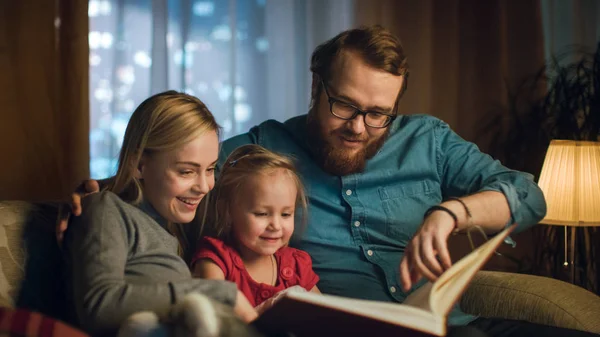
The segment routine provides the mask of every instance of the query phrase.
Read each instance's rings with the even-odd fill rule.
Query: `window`
[[[352,25],[353,11],[353,0],[330,0],[314,1],[298,0],[272,1],[258,0],[89,0],[90,90],[90,169],[92,178],[99,179],[114,175],[116,171],[118,154],[129,117],[135,108],[150,95],[167,90],[185,91],[198,97],[207,105],[223,128],[223,139],[239,134],[267,119],[285,120],[293,116],[305,113],[309,103],[311,76],[309,69],[310,56],[315,46]]]
[[[89,0],[90,88],[91,113],[90,124],[90,169],[92,178],[103,178],[113,175],[116,171],[118,154],[129,117],[138,104],[152,94],[169,89],[184,91],[202,99],[212,111],[223,129],[225,138],[238,134],[261,121],[254,112],[265,110],[265,80],[266,52],[270,46],[264,32],[265,1],[247,0],[225,1],[195,1],[167,0],[162,1]],[[161,50],[151,50],[156,41],[165,45]],[[153,34],[165,36],[164,40],[154,38]],[[234,34],[238,38],[233,42]]]

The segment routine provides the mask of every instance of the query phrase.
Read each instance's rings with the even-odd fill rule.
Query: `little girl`
[[[307,210],[307,202],[303,187],[292,162],[289,158],[271,152],[257,145],[244,145],[233,151],[224,164],[210,202],[206,222],[210,226],[215,237],[204,237],[199,244],[199,248],[191,262],[194,276],[204,278],[226,280],[234,282],[255,308],[279,292],[294,286],[300,286],[308,291],[319,292],[316,286],[319,278],[313,271],[311,257],[305,252],[289,247],[288,244],[294,230],[295,212],[299,205],[303,220]]]

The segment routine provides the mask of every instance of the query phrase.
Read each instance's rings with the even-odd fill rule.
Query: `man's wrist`
[[[424,220],[428,217],[434,212],[443,212],[447,214],[453,219],[454,225],[453,231],[457,231],[458,229],[458,218],[456,214],[450,209],[444,206],[440,205],[433,205],[435,206],[431,206],[424,214],[423,220],[424,218]]]
[[[440,205],[444,206],[454,212],[457,217],[455,232],[458,232],[466,229],[471,226],[472,219],[472,215],[470,210],[466,204],[463,200],[458,200],[458,198],[449,198]]]
[[[463,207],[465,211],[467,219],[470,219],[472,216],[471,212],[469,208],[465,202],[460,198],[456,197],[448,197],[447,199],[448,201],[453,200],[459,202]]]

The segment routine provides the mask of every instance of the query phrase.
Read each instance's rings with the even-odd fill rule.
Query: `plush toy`
[[[231,337],[235,336],[244,337],[258,337],[262,335],[252,327],[242,322],[233,312],[232,308],[218,302],[214,301],[199,293],[194,293],[188,295],[180,302],[171,307],[165,318],[156,313],[147,311],[133,314],[122,324],[117,337]]]

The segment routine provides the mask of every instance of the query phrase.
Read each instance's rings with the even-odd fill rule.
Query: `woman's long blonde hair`
[[[122,146],[120,151],[118,168],[115,177],[107,184],[106,189],[120,196],[124,201],[134,204],[139,204],[143,198],[143,187],[136,175],[143,154],[173,150],[210,131],[214,131],[219,134],[219,127],[212,114],[201,100],[191,95],[174,91],[168,91],[151,96],[139,105],[132,115],[127,126]],[[169,224],[169,231],[178,238],[180,245],[180,253],[185,253],[189,246],[186,236],[180,224]]]
[[[278,169],[283,169],[293,180],[297,188],[296,203],[296,209],[300,210],[301,223],[300,231],[305,228],[307,216],[307,197],[302,183],[298,175],[294,164],[291,158],[272,152],[258,145],[251,144],[241,146],[234,150],[229,156],[220,170],[218,179],[212,193],[205,219],[205,228],[209,231],[207,234],[218,238],[229,244],[233,244],[232,239],[232,223],[230,215],[230,207],[236,207],[233,203],[235,194],[238,193],[250,176],[257,174],[266,174]]]

